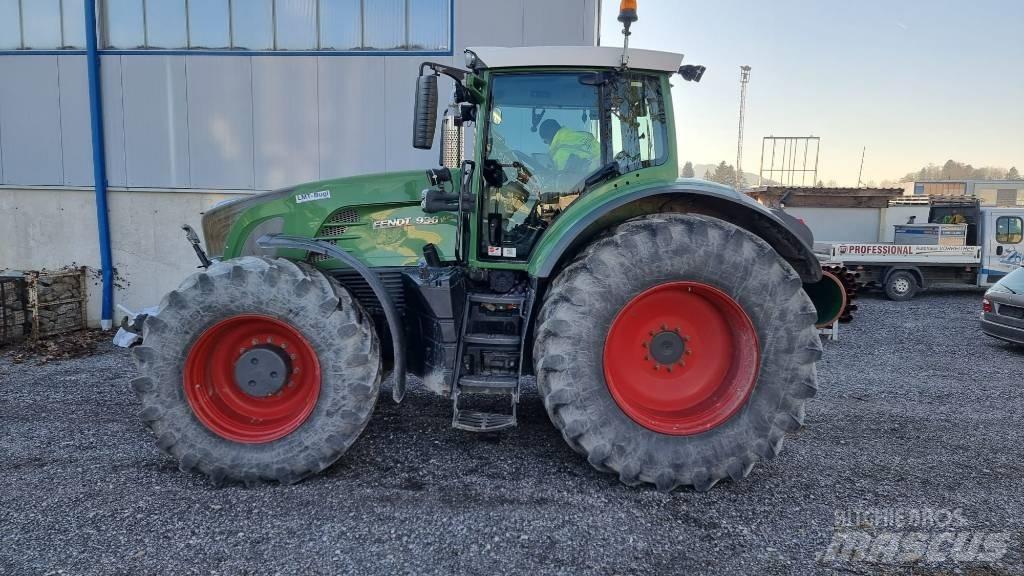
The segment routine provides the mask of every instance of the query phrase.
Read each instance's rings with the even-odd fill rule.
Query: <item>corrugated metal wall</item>
[[[467,45],[590,45],[595,44],[597,0],[455,0],[455,57],[389,56],[102,55],[102,80],[109,182],[112,187],[214,190],[223,189],[266,190],[304,181],[369,172],[417,168],[436,164],[438,151],[417,151],[411,147],[412,97],[418,65],[425,59],[461,65],[461,51]],[[0,55],[0,184],[16,186],[92,186],[92,174],[85,55]]]

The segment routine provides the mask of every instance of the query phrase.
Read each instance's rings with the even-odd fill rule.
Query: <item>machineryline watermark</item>
[[[860,562],[886,564],[993,563],[999,561],[1008,551],[1016,536],[1015,532],[1002,530],[980,529],[973,526],[961,509],[929,508],[865,508],[835,511],[833,536],[828,546],[818,557],[819,562]]]

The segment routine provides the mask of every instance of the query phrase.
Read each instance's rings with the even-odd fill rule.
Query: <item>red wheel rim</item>
[[[282,438],[300,427],[315,407],[319,395],[321,376],[317,356],[311,344],[291,325],[271,317],[260,315],[239,315],[218,322],[206,330],[193,345],[186,358],[183,383],[187,400],[197,418],[212,432],[226,439],[243,443],[266,443]],[[289,360],[285,384],[275,393],[265,396],[253,396],[243,390],[235,380],[235,366],[238,359],[255,348],[267,349]]]
[[[670,435],[693,435],[712,429],[728,420],[745,404],[756,383],[759,366],[759,344],[753,323],[740,305],[721,290],[702,283],[682,281],[666,283],[650,288],[629,301],[613,320],[607,336],[603,357],[606,383],[616,403],[634,421],[648,429]]]

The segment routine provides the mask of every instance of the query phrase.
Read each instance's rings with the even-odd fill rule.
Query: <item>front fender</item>
[[[706,214],[729,222],[755,233],[771,245],[797,272],[804,283],[813,283],[821,280],[821,267],[813,251],[813,239],[806,228],[799,229],[757,202],[731,188],[702,180],[683,179],[674,182],[649,185],[628,189],[604,188],[582,197],[570,206],[545,232],[534,251],[528,266],[529,274],[541,278],[549,278],[590,239],[609,227],[634,217],[661,212],[684,212]]]
[[[276,234],[268,234],[255,241],[259,247],[265,249],[282,248],[291,249],[328,256],[346,264],[353,268],[368,283],[382,308],[391,334],[394,358],[394,383],[392,392],[393,400],[399,404],[404,397],[406,388],[406,357],[405,334],[398,311],[385,286],[376,271],[368,267],[358,259],[328,242],[320,241],[314,239]]]

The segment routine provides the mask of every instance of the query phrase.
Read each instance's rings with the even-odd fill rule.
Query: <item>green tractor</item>
[[[454,96],[445,121],[474,128],[473,156],[454,167],[319,181],[223,203],[203,215],[204,251],[194,233],[188,234],[205,268],[185,280],[144,323],[144,343],[134,350],[140,374],[132,383],[143,404],[142,418],[183,470],[203,472],[216,482],[295,482],[330,467],[357,440],[374,410],[385,372],[391,371],[393,400],[402,401],[408,373],[452,402],[452,426],[473,432],[493,432],[515,427],[521,388],[535,383],[552,422],[568,444],[599,470],[615,473],[626,485],[652,484],[665,491],[685,484],[704,491],[726,477],[739,481],[759,461],[778,454],[786,433],[801,428],[805,402],[816,390],[815,363],[821,352],[816,307],[804,289],[823,278],[808,229],[782,212],[767,209],[731,188],[679,176],[670,84],[676,75],[699,81],[703,66],[681,66],[681,54],[604,47],[475,48],[466,51],[466,69],[424,62],[416,86],[413,146],[428,149],[434,143],[440,75],[454,80]]]

